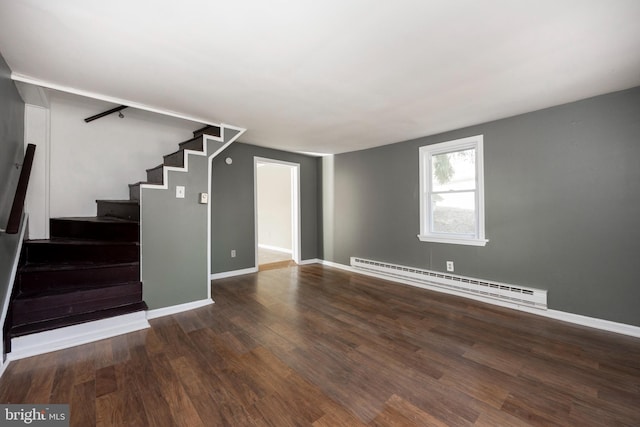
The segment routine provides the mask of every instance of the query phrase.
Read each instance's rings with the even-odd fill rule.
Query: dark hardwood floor
[[[593,330],[443,294],[395,284],[317,265],[267,270],[256,274],[215,281],[212,288],[215,305],[150,321],[151,329],[11,363],[0,382],[0,403],[71,403],[71,425],[232,426],[268,425],[273,426],[520,426],[524,425],[601,426],[640,426],[640,339]]]

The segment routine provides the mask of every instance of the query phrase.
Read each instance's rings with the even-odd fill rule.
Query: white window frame
[[[455,140],[419,147],[420,175],[420,233],[418,237],[420,241],[478,246],[485,246],[488,241],[485,237],[484,192],[484,177],[483,134]],[[477,227],[475,235],[465,235],[450,233],[432,232],[431,227],[431,209],[428,209],[427,204],[431,199],[430,195],[432,174],[431,175],[432,156],[457,151],[476,149],[476,215]]]

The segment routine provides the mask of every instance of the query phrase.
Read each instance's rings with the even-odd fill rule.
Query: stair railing
[[[125,116],[120,112],[123,110],[127,108],[128,108],[128,106],[122,105],[114,108],[98,114],[92,116],[85,119],[83,120],[87,123],[88,123],[116,112],[119,112],[119,117],[122,118]]]
[[[23,163],[10,214],[5,231],[0,229],[8,234],[17,234],[19,230],[21,218],[23,213],[25,200],[36,146],[33,144],[28,144]]]

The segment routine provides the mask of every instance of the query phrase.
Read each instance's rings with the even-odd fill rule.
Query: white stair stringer
[[[184,149],[184,158],[183,167],[167,166],[163,166],[163,184],[152,184],[148,183],[140,184],[140,190],[144,189],[156,189],[161,190],[170,188],[169,183],[169,172],[189,172],[189,156],[207,156],[210,160],[216,156],[239,138],[247,129],[237,127],[226,124],[214,125],[211,126],[216,126],[220,128],[220,136],[218,137],[204,134],[200,137],[204,138],[203,145],[203,151]],[[208,141],[220,142],[224,144],[211,153],[208,152]],[[238,132],[225,143],[225,130],[232,130]]]
[[[145,215],[147,215],[145,208],[149,203],[144,196],[146,190],[171,190],[176,183],[184,180],[177,178],[196,170],[194,166],[190,168],[190,163],[201,165],[202,159],[206,158],[206,177],[203,173],[195,179],[200,183],[195,193],[207,191],[211,195],[211,182],[213,158],[220,154],[243,135],[246,129],[226,124],[212,124],[220,128],[220,136],[202,135],[203,141],[203,151],[183,149],[183,167],[163,166],[163,179],[162,184],[154,184],[146,183],[140,184],[140,253],[140,280],[147,286],[147,282],[150,282],[148,287],[151,300],[162,293],[167,292],[166,283],[158,281],[157,258],[157,247],[152,244],[144,231]],[[207,301],[212,304],[210,287],[211,257],[211,205],[212,201],[210,196],[206,208],[206,233],[206,271],[202,271],[203,280],[201,289],[206,290],[206,300],[199,296],[197,301]],[[194,301],[175,301],[175,306],[167,305],[167,299],[160,303],[161,305],[151,303],[147,300],[151,312],[168,311],[194,303]],[[151,211],[156,223],[160,217],[166,223],[169,219],[160,207],[160,211]],[[155,257],[154,272],[150,278],[149,269],[145,266],[150,265],[146,254]],[[170,266],[173,260],[167,260],[164,266]],[[186,235],[181,242],[189,241]],[[191,198],[185,206],[194,202]],[[197,171],[202,170],[198,166]]]

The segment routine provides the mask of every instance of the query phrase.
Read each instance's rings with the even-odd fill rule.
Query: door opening
[[[300,262],[300,222],[299,191],[299,164],[266,158],[254,157],[255,232],[256,247],[255,260],[256,266],[284,266]]]

